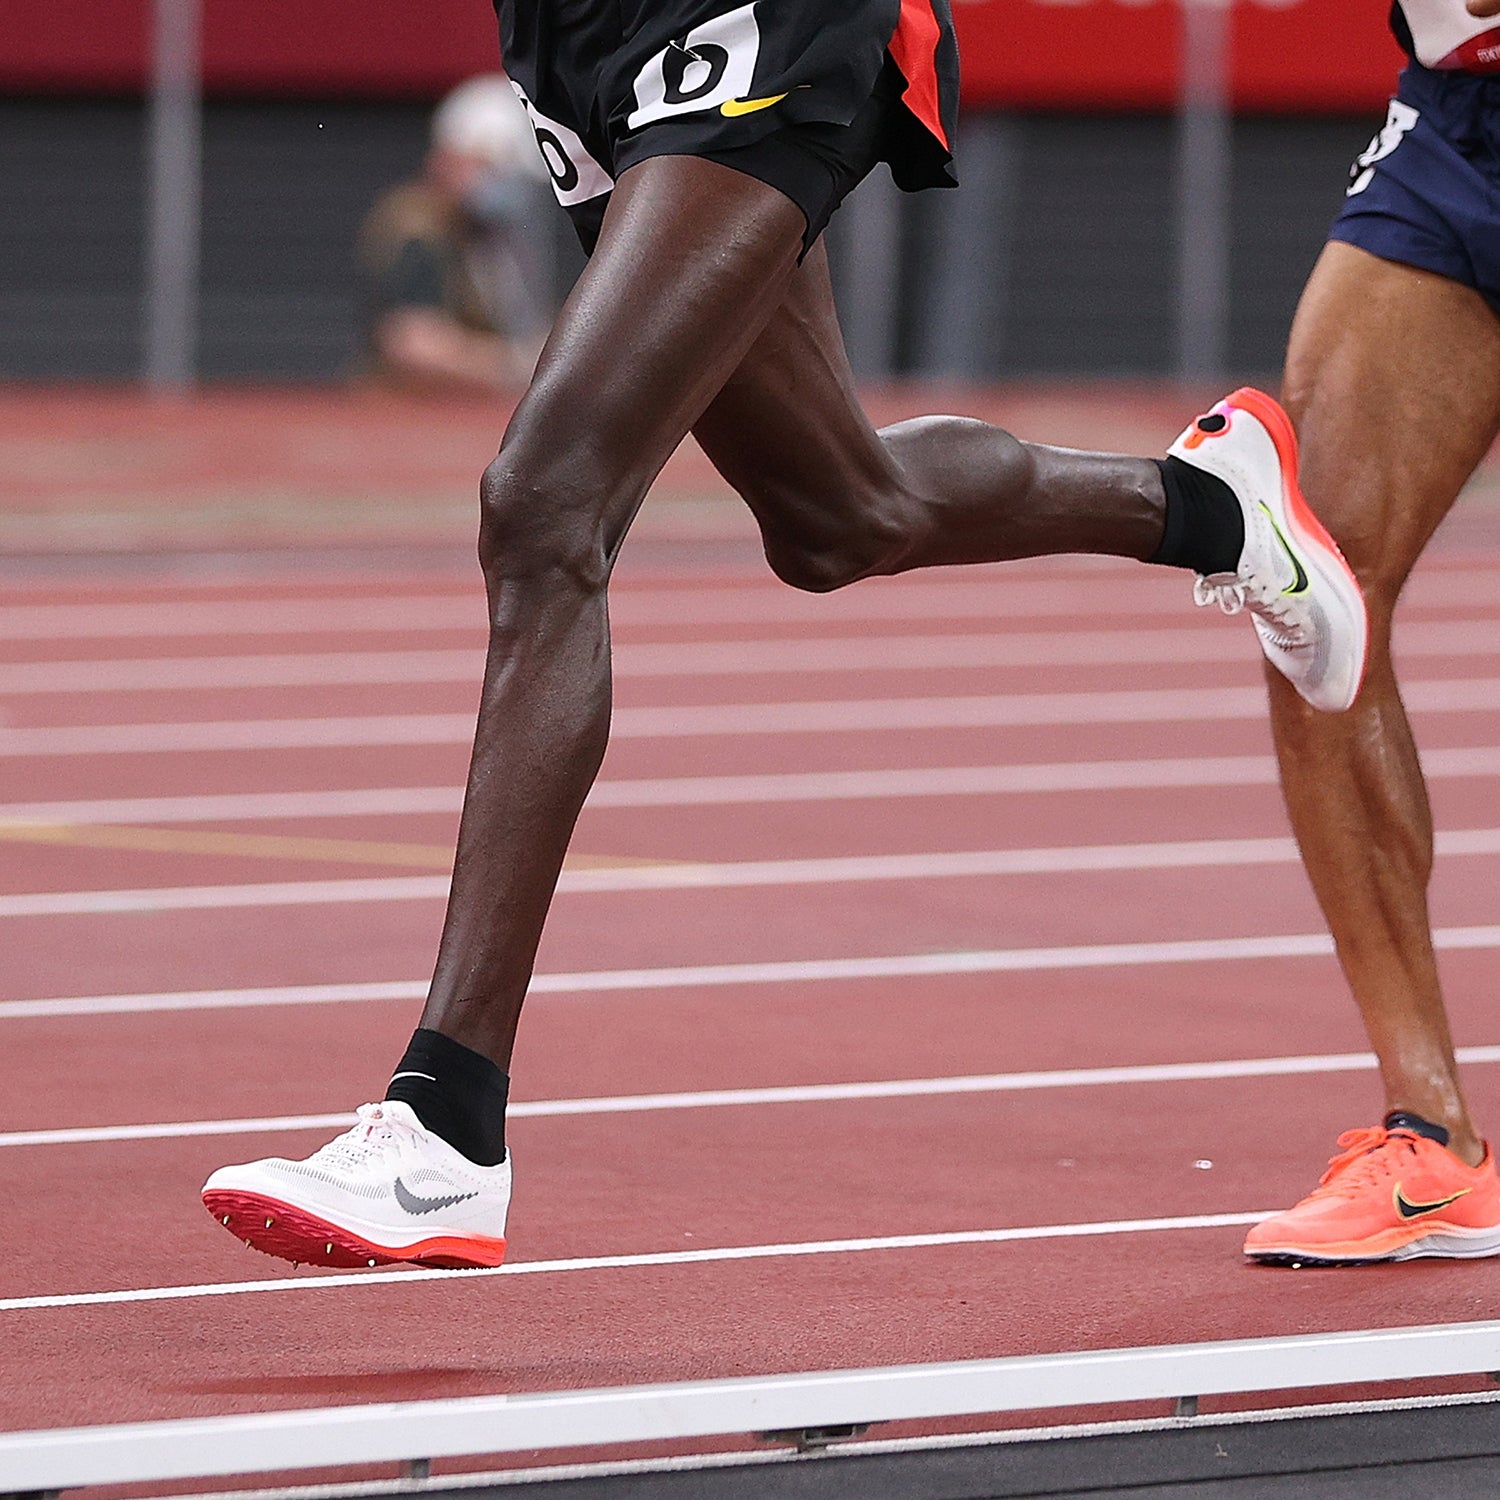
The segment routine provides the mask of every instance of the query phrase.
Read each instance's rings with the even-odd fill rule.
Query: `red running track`
[[[1237,1222],[1305,1192],[1340,1130],[1369,1121],[1380,1103],[1362,1039],[1290,848],[1258,704],[1258,659],[1248,627],[1191,610],[1181,578],[1069,562],[869,584],[826,600],[791,595],[760,574],[626,576],[616,598],[620,728],[550,923],[517,1059],[512,1264],[483,1277],[294,1273],[218,1232],[196,1199],[202,1176],[226,1159],[310,1149],[333,1131],[254,1122],[344,1112],[377,1091],[414,1018],[414,1001],[346,994],[357,985],[420,986],[431,966],[475,691],[478,583],[464,575],[28,585],[0,610],[0,1028],[7,1064],[0,1133],[8,1231],[0,1281],[0,1425],[10,1428],[1453,1321],[1492,1316],[1500,1266],[1448,1263],[1305,1275],[1246,1267]],[[1408,602],[1408,673],[1445,839],[1434,902],[1459,1043],[1492,1046],[1500,836],[1500,554],[1435,558]],[[1481,1119],[1500,1117],[1500,1075],[1483,1059],[1468,1074]],[[229,725],[240,747],[204,746],[205,725]],[[724,708],[744,706],[748,733],[725,728]],[[1258,958],[1225,958],[1235,940],[1259,942]]]

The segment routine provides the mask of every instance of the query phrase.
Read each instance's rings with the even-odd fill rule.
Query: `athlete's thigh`
[[[1326,246],[1307,284],[1293,324],[1283,394],[1300,434],[1303,488],[1350,558],[1376,605],[1388,608],[1417,557],[1500,429],[1500,321],[1479,292],[1446,277],[1381,258],[1335,240]]]
[[[781,303],[801,249],[804,220],[796,206],[770,186],[720,165],[692,157],[655,157],[626,170],[612,195],[596,250],[555,324],[507,434],[505,449],[527,444],[529,454],[572,455],[621,493],[644,488],[753,345],[765,321]]]
[[[760,335],[693,429],[695,437],[721,474],[740,493],[765,526],[783,530],[816,520],[830,520],[863,504],[867,497],[898,483],[894,463],[859,403],[839,327],[822,241],[810,251]]]

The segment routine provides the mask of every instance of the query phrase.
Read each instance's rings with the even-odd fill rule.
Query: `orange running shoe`
[[[1342,1151],[1332,1159],[1317,1188],[1296,1205],[1255,1225],[1245,1241],[1244,1254],[1261,1263],[1325,1265],[1405,1260],[1420,1257],[1474,1258],[1500,1254],[1500,1179],[1490,1147],[1478,1167],[1467,1166],[1438,1141],[1411,1128],[1411,1117],[1393,1113],[1382,1126],[1346,1132],[1337,1139]]]

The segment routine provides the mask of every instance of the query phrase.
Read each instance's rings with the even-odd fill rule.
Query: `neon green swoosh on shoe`
[[[1271,512],[1264,502],[1259,502],[1259,507],[1265,515],[1274,533],[1284,550],[1295,571],[1295,577],[1293,583],[1282,591],[1283,595],[1299,595],[1306,592],[1310,585],[1308,576],[1298,557],[1291,547]]]

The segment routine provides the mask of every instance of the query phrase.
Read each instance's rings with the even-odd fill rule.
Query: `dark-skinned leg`
[[[401,1261],[444,1266],[495,1266],[504,1258],[512,1169],[503,1135],[506,1070],[544,919],[573,824],[602,757],[609,724],[610,670],[605,591],[616,551],[652,478],[743,357],[781,300],[803,242],[803,213],[778,191],[725,167],[690,158],[660,158],[621,174],[596,255],[570,298],[482,487],[481,552],[489,597],[490,647],[451,897],[435,977],[421,1021],[381,1103],[360,1108],[353,1126],[300,1163],[273,1158],[221,1168],[204,1184],[203,1202],[220,1224],[250,1245],[295,1262],[356,1266]]]
[[[821,591],[864,577],[932,565],[998,561],[1069,551],[1147,559],[1162,540],[1164,502],[1159,471],[1150,460],[1078,452],[1025,443],[1007,432],[971,418],[933,416],[903,422],[876,433],[858,403],[835,312],[825,255],[820,241],[794,278],[783,306],[693,431],[721,473],[745,499],[761,524],[768,560],[781,578],[799,587]]]
[[[1285,380],[1285,402],[1300,432],[1303,488],[1361,579],[1372,623],[1369,668],[1359,698],[1345,715],[1324,715],[1309,709],[1276,672],[1267,671],[1274,730],[1287,804],[1308,871],[1380,1064],[1388,1109],[1414,1112],[1449,1129],[1452,1149],[1472,1166],[1483,1152],[1459,1084],[1432,948],[1426,897],[1433,856],[1433,832],[1427,792],[1390,656],[1391,617],[1405,578],[1500,426],[1500,323],[1477,292],[1442,277],[1382,260],[1337,241],[1326,247],[1304,293],[1293,328]]]
[[[609,721],[608,641],[604,591],[615,552],[650,482],[691,425],[760,519],[777,572],[804,587],[829,588],[869,572],[1077,550],[1146,558],[1161,540],[1163,496],[1153,462],[1024,445],[1003,431],[965,418],[924,418],[876,435],[858,405],[837,325],[821,246],[798,269],[802,216],[782,195],[726,168],[684,157],[645,162],[621,178],[597,253],[561,317],[485,482],[482,551],[491,604],[491,646],[450,904],[434,982],[421,1022],[506,1066],[543,921],[577,814],[602,758]]]
[[[534,376],[482,484],[481,554],[489,598],[490,644],[450,901],[431,992],[421,1022],[506,1067],[542,927],[572,828],[604,753],[611,710],[606,587],[618,546],[655,475],[746,353],[782,299],[802,245],[801,211],[776,190],[722,166],[687,157],[649,159],[623,174],[611,200],[598,248],[553,329]]]
[[[733,169],[692,158],[658,158],[621,175],[595,257],[567,304],[482,487],[481,552],[489,596],[490,646],[450,902],[435,975],[420,1027],[383,1103],[362,1108],[353,1127],[301,1163],[275,1158],[219,1169],[204,1186],[204,1203],[222,1224],[248,1243],[296,1262],[497,1265],[504,1253],[511,1170],[502,1141],[506,1070],[541,931],[573,825],[604,753],[611,709],[606,590],[616,552],[652,478],[740,367],[748,366],[703,429],[756,508],[780,572],[809,587],[827,587],[869,571],[1075,548],[1147,556],[1161,535],[1164,501],[1153,465],[1028,448],[993,428],[943,419],[874,435],[855,405],[820,258],[798,276],[804,217],[787,197]],[[726,416],[745,424],[732,443],[722,432]],[[760,340],[774,316],[781,333]]]

